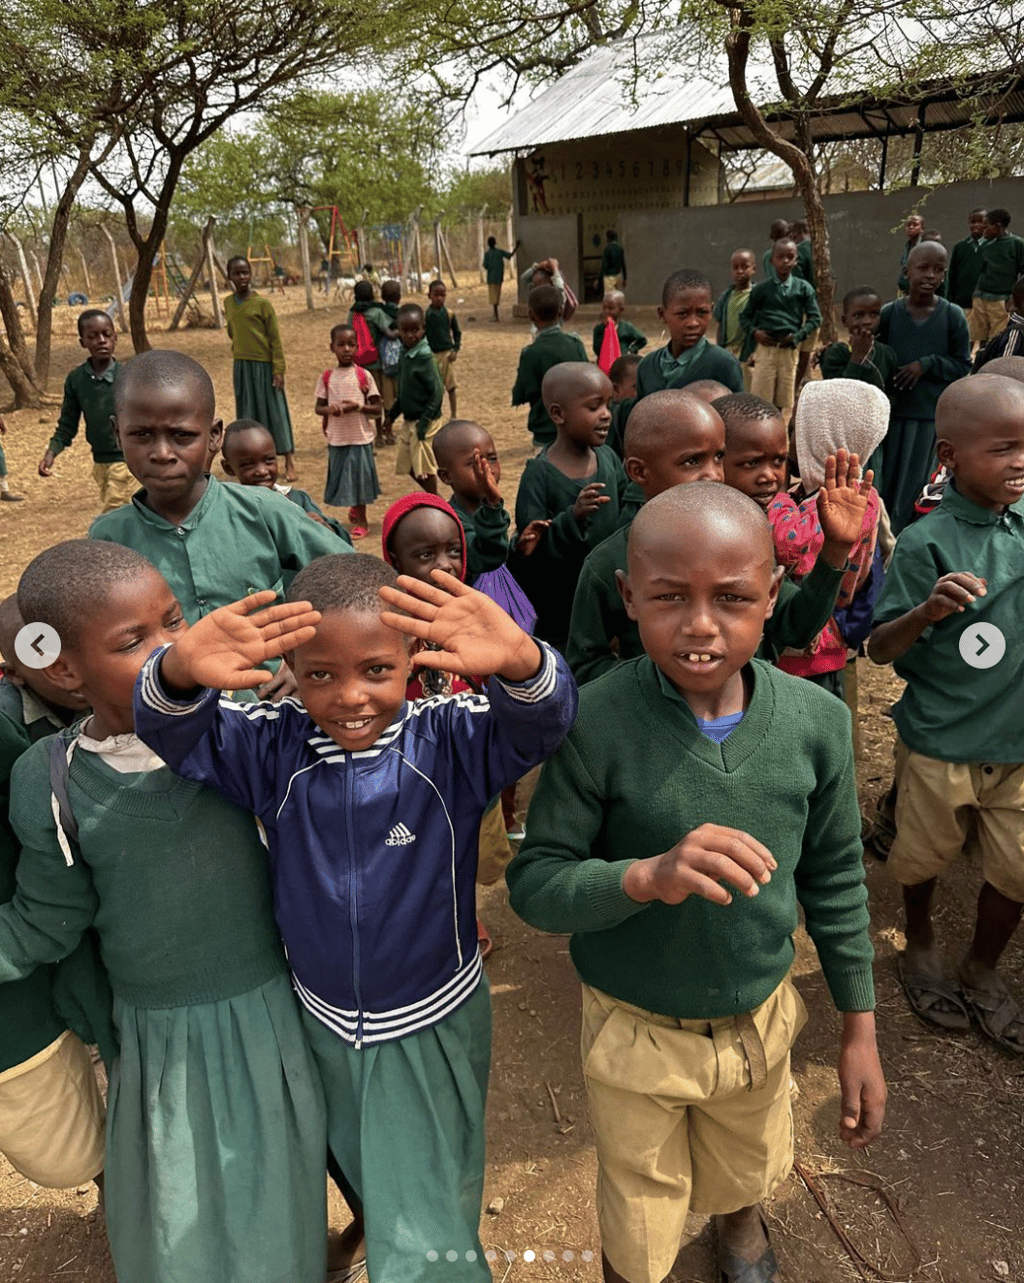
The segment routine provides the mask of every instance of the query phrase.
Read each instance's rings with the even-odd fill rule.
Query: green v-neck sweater
[[[849,712],[832,694],[756,660],[751,662],[752,693],[743,719],[720,746],[702,734],[687,706],[664,695],[650,657],[629,661],[581,689],[578,720],[556,755],[545,765],[529,813],[524,847],[506,871],[512,906],[525,921],[542,930],[572,934],[570,954],[582,980],[622,1001],[676,1018],[712,1019],[754,1009],[782,982],[792,964],[799,904],[836,1006],[841,1012],[873,1009],[872,959]],[[667,852],[690,831],[706,822],[746,831],[768,847],[780,866],[756,897],[735,896],[726,907],[693,895],[680,904],[633,902],[621,887],[629,863]]]

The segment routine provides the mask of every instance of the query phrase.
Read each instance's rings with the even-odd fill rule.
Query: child
[[[878,606],[867,653],[877,664],[891,663],[907,684],[892,713],[896,725],[897,833],[887,865],[904,890],[906,947],[899,969],[909,1004],[920,1017],[946,1030],[968,1030],[973,1016],[985,1034],[1016,1055],[1024,1054],[1024,1017],[996,968],[1021,918],[1024,896],[1021,850],[1024,839],[1024,743],[1016,693],[1024,679],[1020,645],[1020,584],[1024,569],[1024,386],[1000,376],[984,374],[957,382],[943,392],[935,409],[938,458],[953,476],[936,510],[900,535]],[[950,870],[965,844],[979,854],[984,876],[973,939],[955,977],[947,976],[934,935],[932,908],[938,878]]]
[[[189,782],[176,779],[133,733],[132,688],[147,656],[187,633],[183,613],[163,578],[143,557],[121,545],[79,540],[57,545],[36,557],[21,577],[18,596],[22,616],[54,627],[63,645],[49,672],[53,681],[84,696],[94,711],[87,723],[30,747],[13,769],[11,820],[22,846],[14,899],[0,909],[0,982],[13,980],[68,954],[93,924],[111,984],[120,1050],[111,1070],[106,1140],[105,1217],[117,1277],[174,1283],[216,1278],[231,1283],[323,1282],[326,1249],[325,1120],[322,1090],[303,1032],[273,916],[266,860],[252,816]]]
[[[954,244],[951,254],[947,281],[948,285],[947,296],[950,302],[960,306],[969,322],[973,303],[973,297],[983,259],[983,249],[985,244],[984,231],[988,213],[982,208],[977,208],[969,214],[969,235]]]
[[[739,318],[749,299],[756,268],[754,254],[749,249],[738,249],[733,252],[730,263],[733,284],[720,296],[712,313],[717,324],[716,343],[733,354],[744,369],[755,347],[752,335],[740,325]]]
[[[727,387],[716,380],[704,379],[686,385],[685,389],[689,394],[698,398],[713,406],[715,402],[723,397],[733,395]]]
[[[5,455],[2,444],[0,444],[0,501],[9,502],[18,502],[23,500],[25,496],[11,492],[8,478],[9,474]],[[2,416],[0,416],[0,438],[8,432],[7,426]]]
[[[562,660],[523,633],[502,610],[453,576],[433,572],[433,585],[402,577],[376,557],[323,558],[295,578],[288,606],[246,617],[268,599],[263,594],[220,611],[148,661],[136,696],[139,733],[180,775],[206,783],[260,818],[267,834],[278,918],[306,1028],[326,1088],[330,1145],[365,1203],[369,1277],[411,1280],[440,1277],[484,1283],[490,1278],[478,1234],[484,1167],[484,1113],[490,1049],[490,1001],[478,952],[473,885],[481,817],[492,796],[555,751],[575,717],[575,689]],[[293,627],[286,642],[301,701],[246,710],[218,697],[219,690],[257,681],[264,656],[282,647],[263,638]],[[405,703],[412,662],[405,634],[439,648],[418,654],[419,667],[461,674],[493,673],[485,694]],[[431,1267],[428,1252],[455,1251],[462,1265]],[[315,628],[304,626],[312,602]]]
[[[972,343],[983,344],[1000,333],[1007,325],[1007,307],[1014,283],[1024,274],[1024,240],[1008,231],[1011,219],[1008,210],[998,208],[987,212],[983,230],[984,237],[979,273],[974,289],[971,311],[970,336]]]
[[[273,438],[263,425],[251,420],[236,420],[224,429],[222,449],[222,465],[224,472],[244,486],[261,486],[283,496],[296,505],[313,520],[330,529],[347,542],[350,536],[340,523],[324,514],[306,492],[294,486],[277,484],[278,458]]]
[[[976,373],[991,362],[1002,357],[1011,358],[1019,356],[1024,348],[1024,276],[1014,283],[1010,298],[1011,308],[1006,327],[995,337],[991,339],[979,349],[974,361],[973,372]]]
[[[772,264],[772,255],[776,242],[781,239],[792,238],[794,234],[788,221],[783,219],[777,219],[771,223],[769,231],[769,245],[764,252],[762,257],[763,273],[766,279],[775,279]]]
[[[382,528],[382,547],[384,559],[398,572],[433,586],[432,571],[439,570],[466,582],[467,549],[464,531],[454,509],[438,496],[418,495],[413,493],[393,503],[385,515]],[[491,885],[501,877],[512,856],[499,799],[495,798],[484,813],[479,832],[479,858],[475,881],[481,885]],[[478,675],[468,678],[438,669],[414,668],[406,689],[406,699],[411,701],[472,691],[480,695],[485,678]],[[493,948],[493,941],[478,915],[477,930],[482,959],[487,959]],[[411,653],[415,655],[433,648],[430,642],[414,643]]]
[[[385,417],[397,398],[397,380],[402,344],[398,336],[397,321],[401,298],[401,285],[399,281],[390,279],[383,282],[381,289],[381,310],[386,314],[394,337],[388,332],[379,341],[380,369],[380,388]],[[397,444],[393,432],[385,420],[381,421],[377,445],[392,446]]]
[[[842,1023],[840,1137],[854,1150],[868,1145],[881,1130],[886,1092],[875,1041],[872,957],[849,715],[839,703],[753,659],[781,581],[764,515],[751,500],[724,485],[701,483],[677,487],[649,501],[632,524],[623,594],[647,651],[583,691],[579,716],[564,746],[545,767],[531,805],[526,842],[506,873],[513,909],[535,929],[572,934],[569,952],[583,984],[582,1058],[598,1162],[597,1206],[607,1283],[659,1283],[672,1270],[689,1213],[716,1214],[718,1271],[723,1279],[776,1279],[778,1268],[760,1205],[787,1176],[793,1162],[790,1050],[807,1014],[790,979],[799,903]]]
[[[88,705],[76,694],[65,691],[50,680],[47,669],[30,668],[18,659],[15,649],[15,640],[24,623],[17,606],[17,596],[13,594],[0,603],[0,722],[8,721],[23,741],[23,747],[68,726],[88,712]]]
[[[540,285],[531,289],[528,300],[529,316],[536,333],[533,341],[521,350],[512,396],[512,406],[529,404],[530,410],[527,422],[536,454],[556,440],[556,428],[545,408],[541,390],[544,377],[553,366],[567,362],[589,362],[584,345],[577,335],[564,332],[561,327],[561,297],[553,285]]]
[[[710,281],[704,274],[688,268],[672,274],[664,284],[658,315],[669,331],[670,344],[647,355],[640,364],[637,374],[637,398],[665,388],[682,388],[698,380],[715,379],[735,393],[743,389],[743,378],[739,363],[732,353],[707,341],[706,331],[713,315],[713,299]]]
[[[426,339],[423,309],[415,304],[405,304],[399,309],[398,328],[403,348],[399,368],[397,398],[384,420],[389,426],[401,415],[404,421],[399,432],[395,471],[398,476],[410,475],[427,493],[437,493],[436,462],[433,455],[432,442],[439,428],[444,394],[444,385]]]
[[[915,500],[934,469],[935,446],[934,420],[936,400],[947,385],[970,372],[968,327],[960,309],[936,295],[944,278],[947,260],[945,248],[935,243],[922,243],[912,249],[907,262],[908,296],[883,307],[877,334],[879,340],[893,349],[898,367],[893,379],[895,391],[891,421],[883,452],[880,493],[896,536],[912,519]]]
[[[499,322],[499,307],[505,272],[505,263],[513,258],[520,244],[518,239],[511,251],[499,249],[496,244],[496,237],[490,236],[487,242],[488,247],[483,256],[482,265],[486,275],[489,302],[493,309],[493,322]]]
[[[813,381],[802,391],[795,418],[795,440],[801,486],[792,499],[796,501],[795,515],[809,519],[810,527],[806,550],[808,557],[815,558],[825,540],[818,515],[818,497],[827,475],[830,457],[838,458],[845,453],[852,461],[872,456],[886,435],[889,417],[889,402],[880,390],[855,380]],[[847,639],[835,613],[821,632],[805,649],[789,648],[776,660],[779,667],[792,675],[811,679],[841,698],[845,697],[843,678],[848,648],[856,650],[863,637]],[[871,483],[874,474],[867,470],[861,489],[867,500],[858,537],[850,550],[835,609],[844,612],[869,582],[878,534],[879,498]],[[772,527],[777,551],[788,543],[786,525],[776,519]],[[802,566],[791,575],[798,581],[806,571]]]
[[[516,527],[524,532],[533,521],[549,521],[534,552],[516,573],[537,614],[536,634],[561,649],[566,644],[573,596],[584,557],[620,525],[620,506],[627,482],[620,460],[606,445],[611,418],[608,406],[612,391],[610,381],[596,366],[569,361],[550,368],[543,378],[543,401],[558,434],[555,442],[526,463],[519,485],[516,502]]]
[[[749,497],[767,513],[771,522],[774,509],[780,499],[795,507],[785,494],[788,458],[788,434],[780,412],[770,401],[744,393],[724,396],[711,403],[725,427],[725,450],[722,464],[724,482]],[[785,540],[781,548],[776,540],[776,560],[786,568],[794,564],[786,555]]]
[[[112,322],[105,312],[91,308],[80,314],[77,320],[79,343],[88,353],[87,360],[70,372],[65,380],[63,400],[56,430],[38,467],[39,476],[46,478],[52,476],[56,456],[71,445],[78,431],[80,421],[84,416],[86,440],[93,455],[93,478],[99,488],[103,513],[129,503],[136,488],[112,428],[114,378],[119,367],[114,355],[117,338]]]
[[[285,573],[297,571],[310,560],[329,553],[351,551],[350,545],[259,486],[223,485],[206,471],[210,447],[220,445],[223,425],[215,415],[213,384],[205,370],[191,358],[171,350],[153,350],[140,354],[119,370],[114,389],[115,430],[129,469],[142,488],[128,505],[95,519],[89,537],[126,545],[148,557],[168,582],[189,623],[253,589],[283,590]],[[264,694],[287,690],[290,684],[284,668]]]
[[[905,296],[909,290],[909,281],[907,271],[908,262],[911,251],[923,242],[925,227],[923,216],[915,212],[908,216],[905,223],[906,243],[901,255],[897,288],[898,296]]]
[[[740,323],[752,336],[756,346],[749,363],[752,367],[750,392],[774,403],[788,422],[795,400],[795,388],[800,346],[821,325],[821,316],[814,288],[806,281],[796,277],[797,247],[791,239],[783,237],[775,241],[770,261],[775,276],[753,287],[749,300],[740,317]]]
[[[626,473],[647,500],[675,486],[701,480],[723,481],[725,430],[719,413],[686,390],[667,390],[644,400],[631,413],[626,436]],[[786,646],[802,647],[808,644],[826,623],[834,607],[848,553],[860,529],[866,499],[862,496],[855,476],[844,470],[826,484],[829,500],[821,500],[828,536],[811,573],[798,585],[783,579],[776,608],[766,625],[760,656],[771,660]],[[625,574],[628,530],[624,525],[586,558],[573,604],[567,658],[579,683],[586,682],[643,652],[639,631],[625,609],[620,590],[621,577]]]
[[[635,402],[637,371],[642,358],[636,353],[620,356],[612,365],[608,372],[608,376],[612,384],[612,398],[609,404],[612,415],[612,423],[607,443],[621,459],[622,455],[622,443],[626,418],[629,410]]]
[[[452,367],[456,360],[461,347],[461,328],[454,312],[450,312],[445,308],[446,288],[442,281],[436,280],[430,283],[428,292],[429,304],[424,314],[426,337],[448,395],[451,419],[457,418],[456,393],[457,385]]]
[[[463,527],[466,549],[465,580],[472,585],[480,574],[504,566],[508,558],[509,544],[508,536],[509,518],[500,492],[501,466],[493,440],[489,433],[477,423],[466,420],[453,420],[440,429],[435,439],[434,448],[439,480],[452,489],[451,505]]]
[[[379,496],[380,488],[372,449],[376,432],[373,420],[381,415],[381,397],[369,375],[355,363],[357,341],[354,329],[346,324],[332,327],[330,347],[337,361],[337,369],[325,371],[317,384],[315,412],[323,417],[324,432],[328,442],[329,457],[324,503],[332,506],[347,507],[352,539],[364,538],[368,533],[366,506]]]
[[[614,326],[618,341],[619,351],[617,359],[624,354],[636,354],[648,343],[647,337],[627,320],[622,319],[626,304],[625,295],[619,290],[612,290],[604,296],[602,304],[602,320],[595,325],[593,332],[593,349],[600,362],[607,328],[610,323]],[[605,373],[609,374],[613,362],[609,362],[607,370],[602,364]]]
[[[625,289],[627,280],[625,257],[623,248],[619,241],[615,230],[609,228],[606,232],[606,243],[603,249],[600,270],[604,294]]]

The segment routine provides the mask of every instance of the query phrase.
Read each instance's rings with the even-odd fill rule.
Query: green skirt
[[[372,444],[328,446],[328,469],[323,503],[333,506],[355,506],[373,503],[381,493]]]
[[[236,359],[233,366],[233,377],[237,419],[253,419],[264,425],[273,436],[278,454],[287,454],[295,451],[291,420],[285,392],[273,387],[273,368],[270,362]]]
[[[321,1083],[307,1046],[289,977],[282,973],[253,991],[220,1001],[173,1008],[140,1008],[115,997],[114,1010],[121,1050],[110,1078],[106,1152],[106,1221],[116,1275],[124,1283],[323,1283],[326,1265],[326,1125]]]
[[[330,1148],[364,1204],[369,1278],[387,1283],[492,1283],[479,1237],[485,1154],[485,1107],[491,1043],[491,1003],[486,976],[467,1001],[436,1024],[403,1038],[354,1048],[304,1010],[302,1022],[321,1073],[327,1099]]]
[[[876,482],[890,519],[893,534],[897,535],[914,520],[914,505],[923,487],[937,466],[934,420],[904,419],[893,417],[882,445],[882,460],[881,483]]]

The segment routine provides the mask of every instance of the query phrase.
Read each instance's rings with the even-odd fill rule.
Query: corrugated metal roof
[[[713,80],[695,72],[683,62],[672,64],[669,52],[684,39],[681,33],[661,33],[598,48],[473,148],[473,156],[530,149],[549,144],[674,125],[699,123],[708,126],[726,147],[747,148],[756,145],[735,107],[723,54]],[[886,132],[887,117],[891,133],[913,130],[918,118],[919,102],[880,101],[867,95],[859,102],[853,87],[822,102],[819,115],[810,122],[813,136],[819,140],[863,137]],[[934,86],[935,94],[944,100],[927,102],[927,129],[956,127],[971,123],[971,105],[949,90]],[[777,103],[779,94],[771,65],[751,59],[747,80],[752,97],[765,105]],[[998,111],[1005,122],[1024,120],[1024,92],[1003,90],[998,96]],[[782,118],[773,127],[783,138],[793,138],[793,125]],[[653,69],[649,77],[642,76],[645,60]],[[633,90],[633,76],[639,67],[640,77]]]

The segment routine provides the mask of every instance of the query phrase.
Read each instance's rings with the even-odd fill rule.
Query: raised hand
[[[731,904],[732,896],[723,882],[748,897],[758,894],[760,887],[768,882],[778,865],[768,848],[743,831],[706,822],[690,832],[666,853],[636,862],[627,869],[621,886],[628,897],[642,903],[656,900],[677,905],[693,894],[721,905]]]
[[[874,335],[870,329],[863,327],[854,327],[850,332],[851,359],[858,364],[863,364],[870,354],[874,345]]]
[[[187,692],[203,686],[225,690],[244,689],[257,686],[274,678],[274,674],[259,665],[311,640],[321,617],[307,601],[269,605],[277,595],[271,590],[265,590],[216,610],[201,619],[164,653],[161,662],[161,677],[170,691]]]
[[[826,459],[824,483],[818,494],[817,505],[819,520],[826,544],[845,547],[846,555],[860,536],[874,474],[870,469],[861,480],[858,456],[841,449]]]
[[[611,497],[601,494],[605,487],[603,482],[593,482],[582,488],[572,510],[575,518],[581,524],[600,507],[609,502]]]
[[[526,681],[539,671],[542,659],[539,647],[496,603],[449,574],[435,569],[431,574],[432,585],[405,575],[399,576],[396,587],[387,586],[379,588],[379,596],[385,603],[408,613],[402,615],[386,609],[380,617],[387,626],[439,648],[417,652],[416,665],[452,672],[465,677],[496,674],[510,681]]]
[[[489,461],[482,455],[479,449],[474,449],[472,460],[473,472],[481,499],[490,506],[498,506],[502,501],[502,496]]]
[[[536,519],[529,522],[519,535],[516,544],[516,549],[521,556],[530,556],[535,552],[545,531],[551,526],[551,519]]]

